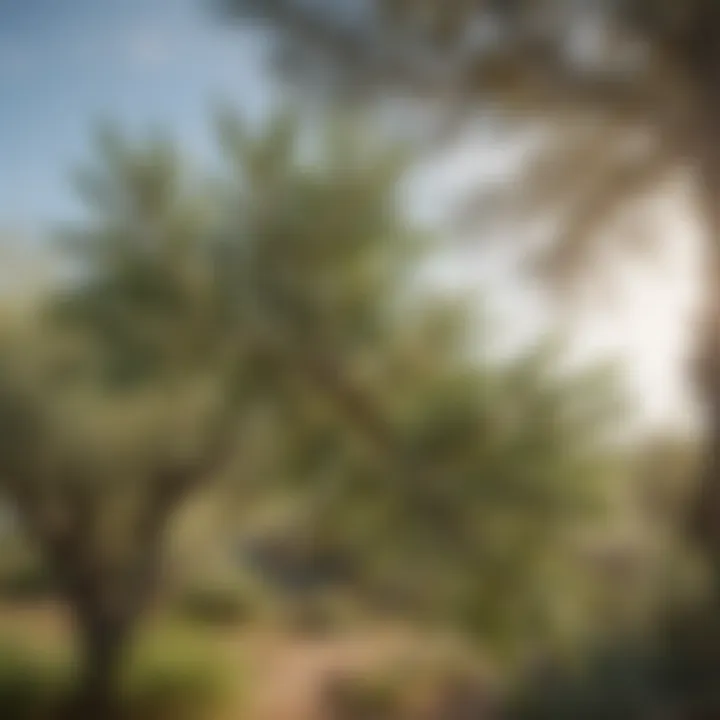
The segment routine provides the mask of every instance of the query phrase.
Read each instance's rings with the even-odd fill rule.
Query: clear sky
[[[272,92],[261,66],[262,44],[258,39],[221,26],[210,17],[207,0],[0,0],[0,226],[39,235],[48,224],[74,214],[72,187],[67,183],[69,170],[87,155],[92,124],[107,117],[130,129],[158,125],[173,133],[187,151],[205,158],[213,152],[208,119],[213,101],[228,101],[253,114],[261,113]],[[626,285],[631,290],[585,328],[579,345],[591,353],[611,353],[627,360],[630,388],[637,392],[652,417],[662,419],[676,415],[682,398],[679,369],[686,346],[686,312],[693,295],[693,256],[686,250],[693,233],[679,212],[666,211],[663,216],[672,218],[656,231],[668,237],[670,250],[647,273]],[[517,288],[508,292],[507,277],[491,266],[464,261],[449,267],[451,282],[478,285],[481,277],[491,286],[501,276],[511,325],[518,328],[537,326],[538,310],[536,300]],[[464,152],[439,172],[450,191],[476,168],[489,166],[482,146],[477,153]],[[436,187],[428,197],[436,197]]]
[[[0,224],[32,229],[67,214],[72,197],[66,173],[86,155],[90,129],[99,119],[110,118],[132,128],[156,123],[169,129],[192,151],[208,152],[208,113],[212,102],[229,100],[254,113],[265,101],[270,90],[259,69],[259,45],[248,37],[214,23],[203,0],[0,0]]]

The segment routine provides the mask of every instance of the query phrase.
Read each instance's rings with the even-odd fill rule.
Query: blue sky
[[[208,124],[212,102],[231,102],[253,113],[259,112],[271,93],[267,77],[262,71],[260,41],[219,24],[210,16],[208,0],[0,0],[0,224],[15,229],[36,231],[74,211],[72,188],[68,180],[69,171],[87,156],[92,128],[99,119],[110,119],[131,130],[157,125],[170,129],[188,151],[206,156],[212,148]]]

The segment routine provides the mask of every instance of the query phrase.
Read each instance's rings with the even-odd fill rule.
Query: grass
[[[0,717],[16,720],[48,720],[57,717],[58,709],[64,705],[74,686],[75,666],[70,655],[56,651],[46,651],[42,653],[9,641],[0,641]]]
[[[136,648],[123,679],[123,704],[131,720],[204,720],[215,716],[229,692],[229,677],[217,654],[200,638],[174,628],[151,632]],[[11,720],[56,720],[73,695],[77,673],[76,659],[67,648],[49,646],[42,649],[10,637],[0,638],[0,718]]]
[[[191,720],[216,717],[231,692],[236,703],[239,697],[237,678],[243,674],[235,672],[233,678],[210,642],[199,635],[177,625],[168,626],[147,635],[136,648],[124,680],[125,701],[133,720]]]

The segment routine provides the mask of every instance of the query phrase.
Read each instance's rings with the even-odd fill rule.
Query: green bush
[[[128,714],[133,720],[180,720],[210,717],[222,702],[229,688],[229,679],[212,650],[204,643],[183,633],[174,630],[152,635],[140,644],[129,665],[123,687]]]
[[[55,592],[55,585],[51,574],[45,566],[35,558],[23,555],[17,555],[6,558],[0,570],[0,597],[10,600],[29,600],[49,597]]]
[[[180,614],[189,620],[210,625],[231,625],[244,623],[255,618],[262,608],[263,600],[259,591],[248,583],[233,579],[223,579],[197,582],[181,591],[178,603]]]
[[[123,680],[123,704],[126,716],[134,720],[204,720],[219,708],[229,687],[224,670],[206,645],[168,632],[158,636],[152,636],[140,646],[134,655]],[[77,675],[77,663],[69,652],[38,650],[23,645],[16,641],[2,640],[0,644],[0,718],[10,720],[57,720],[73,697]]]
[[[634,641],[626,639],[593,651],[581,664],[574,666],[562,665],[533,674],[522,683],[519,691],[509,699],[506,715],[509,720],[574,720],[580,718],[591,720],[642,720],[662,717],[703,718],[720,718],[720,623],[715,606],[705,608],[701,606],[668,613],[650,638]]]
[[[68,655],[46,651],[42,653],[25,648],[16,643],[4,642],[0,645],[0,717],[15,720],[50,720],[56,718],[59,710],[70,696],[75,676],[75,666]]]
[[[714,602],[708,605],[690,608],[669,615],[661,627],[660,657],[658,661],[659,673],[658,684],[663,688],[667,706],[677,708],[677,715],[685,717],[712,718],[720,717],[720,686],[718,682],[720,675],[720,617]]]
[[[660,709],[667,706],[657,674],[658,658],[647,648],[622,643],[594,653],[579,666],[551,668],[533,674],[514,697],[509,700],[506,709],[506,717],[510,720],[597,720],[641,720],[657,717]]]

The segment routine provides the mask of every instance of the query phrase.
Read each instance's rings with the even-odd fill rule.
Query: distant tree
[[[125,652],[157,585],[165,537],[179,509],[199,491],[233,469],[233,462],[258,461],[254,447],[271,417],[267,456],[282,452],[273,409],[298,381],[343,409],[363,434],[377,441],[383,431],[369,405],[344,377],[339,348],[357,347],[381,320],[398,277],[389,275],[387,259],[403,246],[404,224],[392,195],[398,172],[394,153],[379,147],[353,157],[323,156],[315,167],[295,165],[295,125],[284,115],[261,137],[234,135],[224,149],[236,181],[209,187],[185,167],[174,148],[160,137],[134,146],[113,132],[100,133],[99,162],[78,173],[77,184],[88,204],[87,220],[62,239],[71,276],[48,290],[35,307],[8,317],[0,361],[0,474],[3,492],[54,574],[76,620],[84,671],[77,711],[84,717],[109,717],[118,712],[118,680]]]
[[[125,653],[157,585],[165,538],[178,511],[196,494],[225,475],[252,484],[291,480],[314,501],[327,489],[330,512],[317,515],[318,521],[347,519],[341,536],[398,575],[403,562],[410,573],[405,588],[438,581],[433,605],[464,618],[489,616],[458,604],[458,598],[489,602],[484,584],[498,595],[492,606],[512,615],[510,602],[524,603],[536,576],[587,515],[606,458],[600,432],[606,394],[588,396],[528,363],[500,372],[478,369],[463,356],[460,316],[421,310],[407,271],[423,244],[404,218],[395,194],[404,164],[394,149],[341,125],[303,139],[293,118],[285,113],[257,134],[228,118],[222,122],[223,147],[231,173],[217,184],[207,184],[187,170],[171,145],[159,138],[134,146],[110,131],[100,135],[99,161],[79,174],[77,182],[89,205],[86,220],[65,238],[71,276],[49,290],[36,313],[24,313],[6,327],[0,360],[0,475],[4,492],[54,574],[76,620],[84,671],[79,702],[84,717],[111,717],[118,709],[117,682]]]
[[[7,331],[0,360],[0,423],[2,430],[0,469],[3,490],[13,503],[23,525],[48,564],[75,617],[84,672],[78,711],[82,717],[109,717],[117,712],[117,683],[124,654],[139,619],[153,597],[165,535],[179,505],[218,474],[237,451],[239,423],[236,384],[243,347],[220,341],[221,323],[207,213],[191,177],[186,176],[173,149],[160,140],[136,149],[105,133],[99,166],[81,174],[80,185],[93,204],[84,227],[73,236],[72,266],[76,275],[64,289],[56,286],[40,300],[42,307]]]
[[[611,376],[595,372],[562,373],[560,349],[545,345],[510,364],[477,358],[488,338],[478,337],[468,302],[427,295],[412,278],[420,260],[441,247],[439,239],[413,237],[386,203],[397,190],[398,159],[385,151],[377,166],[371,139],[337,125],[330,142],[304,162],[286,119],[267,130],[265,143],[249,142],[246,129],[226,122],[227,146],[239,148],[239,221],[259,243],[244,246],[242,257],[254,270],[239,292],[252,291],[255,327],[273,330],[275,343],[282,341],[293,368],[281,373],[286,388],[276,427],[285,428],[278,472],[300,496],[300,523],[291,541],[296,555],[307,542],[307,561],[316,568],[325,559],[343,560],[359,582],[400,598],[405,611],[433,621],[451,622],[502,645],[552,629],[561,591],[580,579],[585,561],[574,545],[604,513],[608,490],[620,459],[611,449],[620,403]],[[374,166],[378,181],[366,184],[357,169]],[[270,220],[264,199],[272,197]],[[230,227],[228,238],[241,235]]]
[[[618,407],[610,378],[588,372],[565,375],[556,368],[560,358],[546,347],[514,362],[479,362],[462,349],[462,325],[453,307],[444,317],[434,309],[420,312],[416,322],[398,328],[394,341],[378,351],[371,384],[402,443],[403,457],[391,464],[362,452],[334,415],[305,410],[311,416],[292,425],[288,474],[301,484],[299,510],[289,531],[293,550],[309,569],[323,567],[323,559],[334,559],[328,567],[330,582],[335,571],[340,587],[354,588],[369,602],[424,622],[453,627],[473,636],[489,652],[525,652],[539,644],[578,640],[598,619],[587,596],[605,577],[588,552],[613,526],[610,499],[623,477],[621,457],[607,431],[616,421]]]

